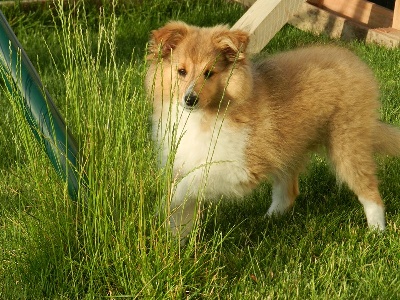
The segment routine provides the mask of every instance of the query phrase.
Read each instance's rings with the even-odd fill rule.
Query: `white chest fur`
[[[174,179],[176,183],[173,201],[178,203],[183,201],[185,197],[200,197],[210,200],[218,199],[223,195],[230,197],[240,197],[248,192],[248,174],[246,166],[245,150],[248,136],[246,128],[236,128],[221,112],[219,117],[210,117],[200,110],[189,111],[178,105],[172,105],[161,110],[161,114],[154,113],[153,118],[153,137],[157,142],[160,152],[160,162],[163,166],[173,158]]]

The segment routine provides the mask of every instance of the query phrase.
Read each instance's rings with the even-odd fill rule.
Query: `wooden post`
[[[257,0],[241,18],[234,25],[231,29],[240,29],[249,32],[250,36],[250,42],[248,48],[248,53],[257,53],[262,50],[265,46],[272,38],[288,21],[298,10],[305,1],[303,0]],[[247,0],[239,0],[243,4],[250,4],[255,1]]]
[[[394,9],[393,16],[392,28],[399,30],[400,30],[400,0],[396,0]]]

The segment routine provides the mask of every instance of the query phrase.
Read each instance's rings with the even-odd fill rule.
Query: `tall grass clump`
[[[198,293],[213,289],[220,268],[213,265],[217,257],[206,249],[206,244],[199,250],[195,239],[184,250],[168,231],[168,212],[164,212],[162,203],[168,196],[171,184],[170,165],[163,169],[156,168],[153,146],[149,137],[151,106],[143,90],[145,63],[131,59],[128,63],[119,63],[116,56],[116,35],[118,19],[115,13],[116,2],[107,7],[110,11],[107,17],[101,9],[95,36],[90,26],[84,2],[79,0],[73,10],[66,10],[59,1],[53,16],[56,36],[60,49],[59,55],[55,57],[47,46],[55,76],[63,83],[57,101],[68,125],[79,142],[80,164],[88,181],[88,189],[82,188],[77,200],[73,201],[69,198],[66,187],[55,174],[48,160],[34,139],[14,94],[8,94],[18,126],[15,141],[23,160],[30,191],[19,199],[21,207],[33,207],[34,214],[23,214],[14,220],[21,229],[13,232],[19,244],[24,238],[25,249],[16,255],[16,262],[20,267],[9,269],[15,272],[6,279],[4,295],[14,298],[64,297],[81,299],[102,296],[126,296],[135,298],[166,297],[174,298]],[[219,244],[217,240],[212,242],[212,248]],[[16,281],[20,288],[12,287]],[[136,56],[132,49],[131,57]]]

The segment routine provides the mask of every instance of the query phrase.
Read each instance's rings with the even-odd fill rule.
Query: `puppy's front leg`
[[[279,215],[283,214],[292,207],[296,198],[299,194],[298,180],[298,176],[289,176],[288,174],[287,178],[275,178],[273,183],[272,196],[272,202],[270,207],[266,215],[266,216]]]
[[[196,199],[188,193],[188,189],[186,183],[184,178],[180,183],[177,184],[176,189],[171,202],[170,227],[173,235],[179,238],[181,242],[181,244],[185,244],[187,237],[192,230],[195,216],[196,206]]]
[[[188,199],[179,205],[175,206],[171,208],[170,222],[171,230],[174,236],[179,237],[181,244],[185,244],[188,236],[193,228],[194,216],[195,212],[196,200]]]

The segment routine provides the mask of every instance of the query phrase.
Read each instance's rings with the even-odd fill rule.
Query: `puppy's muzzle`
[[[195,93],[191,92],[184,96],[184,101],[186,106],[190,108],[192,108],[196,106],[198,102],[198,97]]]

